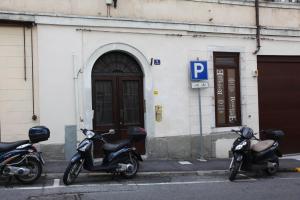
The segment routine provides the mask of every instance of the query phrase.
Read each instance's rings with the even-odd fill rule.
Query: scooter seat
[[[126,146],[128,146],[130,144],[130,140],[126,139],[124,140],[120,140],[113,144],[114,143],[105,143],[103,146],[103,148],[105,151],[114,152],[119,150]]]
[[[0,152],[4,152],[9,151],[19,146],[24,144],[29,143],[29,140],[23,140],[19,141],[6,143],[0,143]]]
[[[265,150],[269,148],[273,145],[275,141],[273,140],[263,140],[261,141],[260,141],[257,143],[253,145],[251,145],[251,149],[256,152],[260,152]]]

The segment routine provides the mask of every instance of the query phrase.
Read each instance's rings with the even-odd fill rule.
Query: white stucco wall
[[[73,67],[73,53],[76,52],[80,54],[80,33],[74,31],[74,29],[66,27],[48,27],[38,26],[38,40],[39,62],[39,81],[40,91],[39,95],[40,101],[40,123],[49,127],[51,131],[51,136],[48,143],[64,143],[65,125],[72,125],[76,124],[75,120],[75,99]]]
[[[29,28],[25,29],[26,64],[26,68],[24,65],[24,31],[22,26],[1,26],[0,29],[0,140],[3,142],[8,142],[18,140],[23,140],[28,139],[28,131],[30,127],[39,124],[38,99],[35,97],[35,113],[38,117],[37,121],[32,121],[33,109],[32,86],[31,37],[31,33]],[[35,87],[35,94],[37,94],[38,84],[36,77],[34,77],[36,82]],[[33,40],[35,40],[35,30],[33,30]],[[34,65],[34,74],[37,71]],[[26,71],[26,81],[25,78],[25,69]]]
[[[197,90],[191,89],[189,77],[189,61],[197,59],[208,60],[209,66],[209,88],[203,89],[202,94],[203,130],[204,134],[227,130],[223,128],[215,128],[214,113],[214,94],[212,52],[216,51],[241,52],[241,87],[243,120],[243,124],[251,124],[257,129],[257,117],[247,117],[248,115],[257,116],[257,93],[253,91],[256,86],[256,79],[251,77],[251,69],[256,67],[256,59],[252,54],[255,44],[253,40],[249,40],[234,38],[206,37],[205,38],[183,37],[149,34],[118,33],[98,31],[79,31],[74,27],[49,26],[41,25],[38,29],[39,59],[40,73],[40,106],[41,124],[47,124],[52,130],[52,136],[50,142],[64,143],[64,125],[76,124],[75,117],[75,107],[74,88],[72,56],[76,54],[77,60],[82,67],[88,63],[91,55],[100,47],[113,43],[119,43],[133,47],[139,50],[150,63],[150,58],[161,58],[161,66],[144,66],[148,68],[145,80],[151,75],[152,83],[148,83],[148,95],[145,102],[152,102],[146,113],[146,123],[150,132],[150,137],[159,137],[198,134],[199,130],[198,95]],[[154,122],[154,105],[163,105],[163,121],[159,122]],[[81,95],[81,118],[85,117],[84,99]],[[158,91],[158,95],[153,95],[151,88]],[[248,97],[252,99],[252,104],[245,102]],[[242,78],[246,76],[247,84]],[[84,84],[82,79],[80,85]],[[83,73],[87,73],[84,69]]]
[[[36,123],[48,126],[51,130],[51,137],[46,143],[64,144],[65,140],[65,126],[77,124],[82,127],[92,127],[84,112],[90,109],[91,102],[89,79],[93,63],[99,56],[107,51],[120,49],[129,52],[139,60],[144,74],[144,97],[146,102],[145,125],[150,137],[162,137],[199,134],[199,118],[198,91],[190,87],[189,72],[189,61],[198,59],[208,60],[209,80],[209,88],[201,90],[203,135],[227,131],[233,128],[215,128],[215,110],[213,66],[213,52],[240,52],[240,73],[242,125],[247,125],[258,131],[259,127],[257,81],[257,77],[253,77],[253,73],[257,68],[257,58],[253,53],[256,48],[256,41],[244,34],[238,34],[238,29],[234,34],[216,34],[199,32],[202,26],[192,27],[198,30],[197,34],[190,34],[186,31],[181,29],[182,25],[172,25],[172,30],[168,29],[168,22],[162,25],[144,22],[135,22],[144,29],[135,29],[133,21],[121,21],[123,28],[102,27],[90,27],[58,25],[44,25],[48,21],[44,19],[43,24],[38,24],[34,31],[34,37],[36,108],[39,119]],[[263,36],[259,55],[300,55],[299,41],[298,37],[289,37],[281,33],[277,36]],[[28,115],[31,111],[30,84],[21,86],[26,89],[25,100],[22,105],[13,108],[3,104],[3,99],[10,100],[5,96],[1,95],[1,102],[0,110],[3,116],[3,110],[11,108],[11,112],[22,116],[15,111],[19,108],[25,109]],[[229,149],[229,143],[227,139],[218,139],[217,142],[216,155],[223,157],[222,151]],[[163,120],[159,122],[154,121],[154,105],[163,105]],[[17,49],[14,61],[20,60],[21,54],[22,41],[19,37],[14,45]],[[6,140],[27,139],[27,129],[25,134],[15,134],[7,135]],[[19,122],[12,126],[24,130],[35,124],[29,119],[27,124]],[[19,71],[11,75],[17,79],[22,79],[22,64],[20,61],[17,65]],[[160,66],[150,66],[150,58],[158,58],[162,61]],[[76,91],[74,86],[75,80],[79,86]],[[78,79],[74,78],[81,67]],[[152,25],[157,27],[149,29],[145,27]],[[153,90],[158,91],[158,95],[153,94]],[[13,72],[7,68],[8,75]],[[79,96],[76,103],[75,93]],[[11,52],[3,50],[5,55]],[[129,23],[132,28],[125,28]],[[22,34],[19,29],[15,34]],[[5,81],[1,84],[2,90]],[[78,119],[84,119],[83,123]],[[251,29],[247,30],[251,34]],[[10,129],[6,128],[7,133]]]
[[[48,126],[51,130],[51,137],[46,143],[64,144],[65,140],[65,126],[77,124],[81,127],[92,128],[92,121],[85,113],[91,108],[90,79],[91,68],[96,58],[106,51],[120,49],[129,52],[139,60],[144,74],[144,98],[146,102],[145,125],[150,137],[163,137],[199,134],[199,110],[197,90],[191,89],[189,77],[189,61],[197,59],[208,61],[209,77],[209,88],[201,90],[203,135],[228,131],[234,127],[222,128],[215,128],[215,109],[213,67],[213,52],[240,52],[240,73],[242,125],[247,125],[258,131],[259,127],[257,77],[252,76],[257,67],[256,55],[252,55],[256,48],[255,33],[255,16],[254,1],[208,0],[183,1],[163,0],[144,1],[138,0],[118,1],[118,9],[111,8],[111,16],[107,16],[107,8],[104,0],[89,0],[85,1],[71,0],[27,0],[5,0],[0,2],[0,19],[33,21],[37,23],[34,33],[35,108],[39,121],[32,121],[31,73],[28,69],[28,82],[22,81],[22,28],[0,29],[0,113],[1,139],[8,141],[19,139],[27,139],[27,131],[29,127],[39,124]],[[262,37],[260,55],[300,55],[299,4],[260,2],[260,20]],[[227,139],[217,139],[216,153],[218,157],[226,157],[231,141]],[[163,121],[155,122],[154,105],[163,105]],[[150,58],[161,58],[161,66],[149,66]],[[28,67],[30,67],[30,54],[28,49]],[[152,93],[158,90],[158,96]],[[29,49],[30,41],[26,41]]]
[[[254,26],[255,26],[255,9],[253,0],[242,1],[230,0],[175,0],[134,0],[118,1],[118,5],[116,9],[112,7],[107,8],[105,0],[45,0],[2,0],[0,3],[0,11],[4,11],[39,14],[68,15],[90,16],[97,17],[106,17],[147,20],[157,20],[173,22],[179,22],[198,23],[214,25]],[[275,27],[299,28],[299,21],[300,7],[299,3],[286,3],[267,1],[260,1],[260,16],[262,26]],[[108,9],[110,10],[110,17],[108,14]]]
[[[209,78],[209,88],[203,89],[201,93],[202,97],[202,106],[203,134],[207,135],[212,133],[228,131],[234,127],[220,128],[215,128],[215,116],[213,70],[213,51],[232,52],[240,52],[241,105],[242,117],[242,125],[248,125],[258,132],[258,106],[257,77],[253,77],[253,73],[257,68],[257,62],[256,57],[253,53],[256,47],[255,40],[243,37],[219,36],[208,35],[201,37],[166,35],[169,31],[158,30],[154,33],[150,31],[146,34],[130,29],[123,29],[121,34],[118,29],[94,29],[90,31],[75,30],[80,27],[62,26],[38,25],[38,34],[40,105],[40,122],[50,127],[52,134],[48,143],[64,143],[64,126],[76,124],[76,116],[85,119],[81,126],[90,125],[85,116],[86,106],[86,101],[92,99],[82,96],[87,94],[85,85],[87,84],[85,76],[89,76],[87,67],[97,52],[105,51],[106,46],[115,50],[119,47],[126,48],[134,53],[134,49],[144,58],[143,66],[146,70],[145,77],[147,87],[145,97],[147,104],[145,122],[150,137],[162,137],[199,134],[198,92],[190,87],[189,72],[189,61],[197,59],[208,60]],[[299,45],[295,45],[297,38],[294,42],[286,41],[292,39],[281,37],[262,41],[261,55],[300,55]],[[73,65],[83,69],[83,73],[79,73],[79,113],[76,115]],[[232,140],[220,139],[216,141],[216,156],[221,157],[226,157]],[[160,123],[154,120],[154,105],[163,105],[163,119]],[[151,66],[144,62],[152,58],[161,58],[161,66]],[[153,94],[154,90],[158,91],[158,95]]]
[[[219,158],[228,158],[229,156],[229,152],[231,149],[232,145],[234,141],[234,139],[224,139],[220,140],[217,140],[216,143],[216,157]]]

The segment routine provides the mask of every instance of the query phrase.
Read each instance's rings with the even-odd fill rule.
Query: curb
[[[223,174],[229,171],[227,170],[206,170],[202,171],[174,171],[156,172],[139,172],[138,171],[137,176],[143,177],[144,176],[159,176],[178,175],[195,175],[202,176],[200,175],[219,174]],[[103,173],[99,172],[89,173],[84,172],[79,174],[79,177],[94,176],[113,176],[109,173]],[[41,175],[44,177],[51,178],[62,178],[64,174],[65,173],[45,173]]]
[[[280,172],[300,172],[300,168],[281,168],[277,171]]]
[[[138,174],[137,175],[141,177],[146,176],[160,176],[179,175],[199,175],[197,176],[209,175],[213,174],[216,175],[220,175],[228,173],[228,170],[199,170],[195,171],[171,171],[151,172],[138,172]],[[111,176],[111,174],[110,173],[94,172],[84,172],[79,174],[79,177],[94,176]],[[52,178],[62,178],[64,173],[60,172],[62,173],[43,173],[42,175],[43,177]],[[293,172],[300,173],[300,167],[298,168],[281,168],[277,171],[280,172]]]

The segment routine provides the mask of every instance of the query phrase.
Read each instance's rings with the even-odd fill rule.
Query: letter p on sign
[[[208,79],[207,68],[207,61],[192,61],[190,62],[190,66],[191,80],[194,81],[206,80]]]

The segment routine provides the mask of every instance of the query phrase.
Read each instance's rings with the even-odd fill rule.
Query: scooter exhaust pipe
[[[265,162],[267,163],[257,164],[253,164],[251,168],[253,170],[258,170],[271,168],[275,168],[277,164],[272,162]]]
[[[127,164],[119,163],[119,166],[117,170],[119,172],[132,171],[133,169],[133,165],[131,164]]]
[[[29,174],[30,173],[30,169],[23,167],[19,167],[9,166],[7,167],[3,170],[3,174],[6,175],[15,175],[24,176]]]

